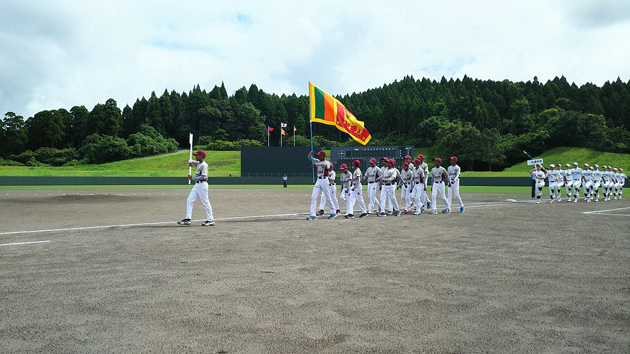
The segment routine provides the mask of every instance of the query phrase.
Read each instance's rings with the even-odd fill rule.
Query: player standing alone
[[[452,206],[452,200],[453,194],[460,205],[460,213],[463,213],[465,210],[464,205],[459,193],[459,184],[461,169],[457,164],[458,159],[455,155],[450,158],[451,164],[447,169],[449,182],[448,187],[449,187],[448,192],[449,205]]]
[[[441,212],[446,213],[450,213],[450,205],[445,195],[445,184],[444,184],[447,179],[447,172],[441,165],[442,160],[438,157],[433,159],[435,168],[434,166],[431,171],[432,183],[432,198],[433,202],[432,207],[432,213],[437,215],[437,197],[438,191],[446,208]]]
[[[196,174],[194,177],[190,175],[188,176],[189,180],[196,182],[195,183],[187,199],[187,205],[186,218],[178,222],[179,225],[191,225],[191,220],[194,201],[199,197],[205,209],[207,215],[207,219],[201,226],[215,226],[212,209],[208,197],[208,165],[204,160],[206,156],[205,150],[199,150],[194,154],[196,161],[189,160],[189,166],[196,165]]]

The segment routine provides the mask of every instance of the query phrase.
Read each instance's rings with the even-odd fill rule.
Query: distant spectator
[[[284,174],[283,177],[283,188],[287,188],[287,180],[288,178],[286,174]]]

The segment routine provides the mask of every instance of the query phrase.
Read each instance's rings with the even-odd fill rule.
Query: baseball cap
[[[450,160],[452,160],[456,162],[458,161],[458,158],[456,156],[452,156],[451,158],[450,156]]]
[[[196,152],[192,154],[195,155],[199,155],[203,157],[205,160],[206,154],[207,153],[203,150],[199,150]]]
[[[415,164],[421,164],[422,163],[420,159],[416,159],[413,161],[411,161]]]
[[[571,165],[567,163],[565,166],[567,167],[571,167]]]
[[[340,169],[344,170],[342,169],[347,169],[347,165],[345,163],[341,165],[340,168]]]
[[[403,158],[406,159],[411,159],[411,156],[409,155],[407,155]]]
[[[598,168],[599,166],[596,164],[593,166]]]
[[[319,152],[318,151],[317,156],[324,157],[325,159],[326,155],[326,154],[323,150]]]
[[[393,164],[394,166],[396,164],[396,160],[393,158],[391,159],[389,159],[389,163]]]
[[[551,168],[555,168],[555,163],[554,165],[553,163],[548,166]]]
[[[613,168],[614,172],[615,171],[619,170],[617,168]]]
[[[408,162],[404,162],[402,166],[403,170],[404,169],[408,168],[409,164]]]
[[[381,161],[388,162],[389,162],[389,158],[385,157],[384,156],[381,160]]]
[[[436,161],[440,163],[442,162],[441,158],[437,157],[433,158],[433,161]]]
[[[424,158],[424,155],[422,154],[418,154],[417,158],[421,160],[425,159]]]
[[[369,161],[369,163],[376,163],[376,159],[375,158],[371,158]]]
[[[574,162],[573,165],[577,166],[580,165],[576,162]]]
[[[585,163],[584,166],[585,167],[589,167],[589,164]]]
[[[360,166],[360,162],[357,158],[357,160],[354,160],[352,163],[352,165],[356,167],[359,166]]]

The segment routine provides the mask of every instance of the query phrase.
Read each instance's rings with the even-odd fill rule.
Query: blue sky
[[[159,95],[165,90],[187,91],[197,84],[208,90],[224,82],[230,94],[253,83],[266,92],[305,95],[310,81],[332,94],[360,92],[409,75],[434,79],[470,77],[481,79],[525,81],[537,76],[541,82],[562,75],[579,85],[590,82],[601,86],[606,80],[630,79],[630,1],[615,0],[495,1],[484,0],[406,1],[229,1],[154,1],[3,0],[0,4],[3,19],[0,24],[0,113],[14,112],[27,118],[41,110],[85,105],[89,110],[113,97],[121,108],[154,91]]]

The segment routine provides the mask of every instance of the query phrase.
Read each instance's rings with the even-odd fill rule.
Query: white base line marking
[[[146,226],[168,224],[175,224],[177,221],[167,221],[163,222],[141,223],[130,224],[110,225],[94,226],[78,227],[68,228],[50,229],[38,230],[22,231],[4,232],[0,233],[0,235],[13,235],[18,234],[41,233],[49,232],[70,231],[82,230],[99,229],[114,228],[125,227]],[[254,216],[248,216],[230,217],[214,219],[217,221],[236,220],[238,219],[259,218],[275,217],[290,216],[298,216],[303,214],[297,213],[293,213],[289,214],[262,215]],[[205,221],[205,219],[198,220],[191,220],[194,222],[198,222]]]
[[[40,241],[24,242],[14,243],[0,244],[0,246],[8,246],[23,245],[36,244],[45,243],[49,243],[52,241],[47,240],[45,241]]]
[[[589,211],[583,212],[583,214],[596,214],[603,213],[606,215],[623,216],[630,217],[630,214],[617,214],[607,213],[611,211],[625,210],[630,209],[630,207],[624,207],[622,208],[618,208],[605,210]]]

